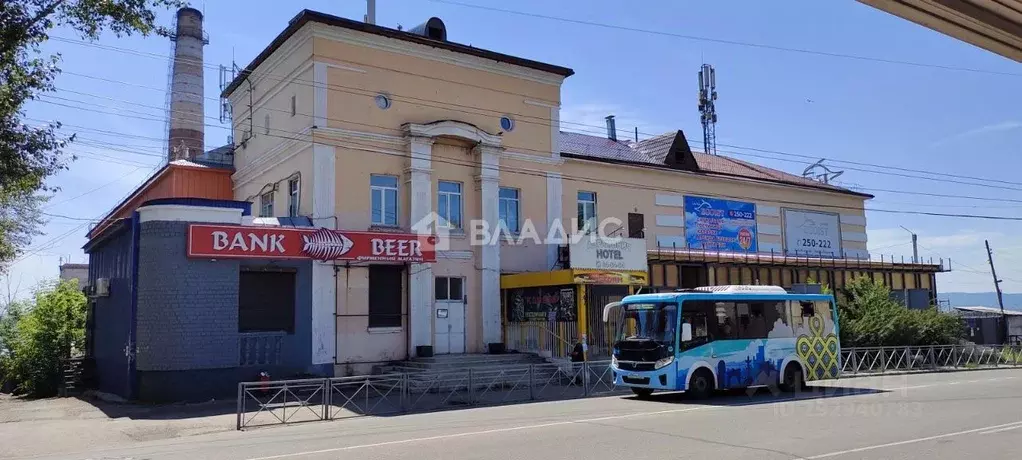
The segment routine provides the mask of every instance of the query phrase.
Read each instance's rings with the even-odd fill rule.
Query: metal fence
[[[596,362],[553,364],[539,364],[494,368],[477,368],[395,374],[261,382],[243,382],[238,385],[237,429],[256,426],[322,420],[332,420],[368,415],[383,416],[407,413],[547,400],[560,400],[610,394],[623,390],[614,386],[609,361]]]
[[[238,383],[237,428],[320,420],[334,420],[367,415],[384,416],[478,406],[579,398],[622,393],[628,389],[614,387],[610,361],[594,361],[585,363],[541,364],[488,368],[477,368],[332,378]],[[895,372],[925,372],[1007,367],[1022,367],[1022,346],[945,346],[850,348],[841,350],[842,376],[867,375]]]
[[[935,371],[1022,366],[1022,345],[947,345],[943,346],[851,348],[841,351],[842,365],[842,375],[854,375],[912,371]]]

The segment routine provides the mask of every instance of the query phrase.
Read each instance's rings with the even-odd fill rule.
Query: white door
[[[465,304],[462,287],[464,279],[456,277],[435,277],[435,298],[433,314],[434,318],[434,353],[439,354],[460,354],[465,352]]]

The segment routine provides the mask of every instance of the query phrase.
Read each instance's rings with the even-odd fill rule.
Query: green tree
[[[182,6],[183,0],[1,0],[0,5],[0,272],[34,236],[40,223],[36,194],[54,191],[45,185],[45,179],[68,165],[75,158],[63,154],[63,148],[74,138],[56,132],[61,126],[59,122],[39,124],[25,120],[24,107],[27,102],[54,90],[54,80],[59,71],[60,55],[47,56],[41,52],[41,45],[46,42],[50,30],[60,25],[77,31],[84,39],[96,40],[106,29],[119,36],[139,33],[145,35],[161,31],[155,24],[155,9]]]
[[[847,283],[843,290],[843,299],[839,304],[841,345],[848,347],[929,345],[957,344],[962,335],[963,329],[962,322],[957,316],[940,311],[935,307],[918,310],[908,308],[891,298],[890,289],[881,282],[868,277],[859,277]]]
[[[0,372],[19,392],[35,396],[49,396],[56,393],[60,384],[61,361],[84,349],[86,312],[86,298],[79,289],[76,280],[60,282],[50,287],[37,291],[32,305],[18,311],[13,331],[8,331],[2,338],[9,349],[5,355],[0,356]]]

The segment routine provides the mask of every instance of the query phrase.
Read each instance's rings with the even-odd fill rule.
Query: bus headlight
[[[674,355],[669,357],[660,359],[661,360],[656,361],[654,368],[656,369],[660,369],[669,365],[673,363],[675,358],[674,359]]]

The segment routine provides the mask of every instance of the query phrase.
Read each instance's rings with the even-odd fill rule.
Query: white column
[[[431,264],[411,264],[409,280],[409,306],[408,325],[410,329],[409,356],[415,356],[415,346],[432,345],[432,323],[433,281]],[[414,227],[419,222],[429,217],[432,212],[431,154],[433,142],[433,138],[409,137],[410,163],[408,171],[409,176],[410,210],[410,225]],[[416,228],[418,232],[426,229]]]
[[[558,220],[563,218],[563,201],[562,178],[560,173],[556,172],[546,172],[547,184],[547,231]],[[547,266],[552,268],[557,261],[558,255],[558,244],[547,244]]]
[[[502,341],[500,302],[500,243],[493,240],[493,244],[485,244],[480,248],[481,288],[480,298],[483,344],[498,343]],[[498,210],[499,202],[499,165],[500,147],[481,145],[475,149],[480,158],[480,170],[477,178],[481,196],[481,216],[491,231],[498,226],[499,214]]]
[[[334,267],[332,263],[312,261],[312,335],[311,348],[312,364],[334,363],[337,340],[335,315],[337,304]],[[313,151],[312,198],[311,208],[314,226],[334,229],[336,220],[332,217],[336,214],[335,198],[336,176],[335,172],[336,150],[332,145],[314,144]]]
[[[318,128],[324,128],[328,127],[327,117],[328,81],[328,65],[324,62],[316,62],[313,64],[314,94],[313,119],[313,125]]]

